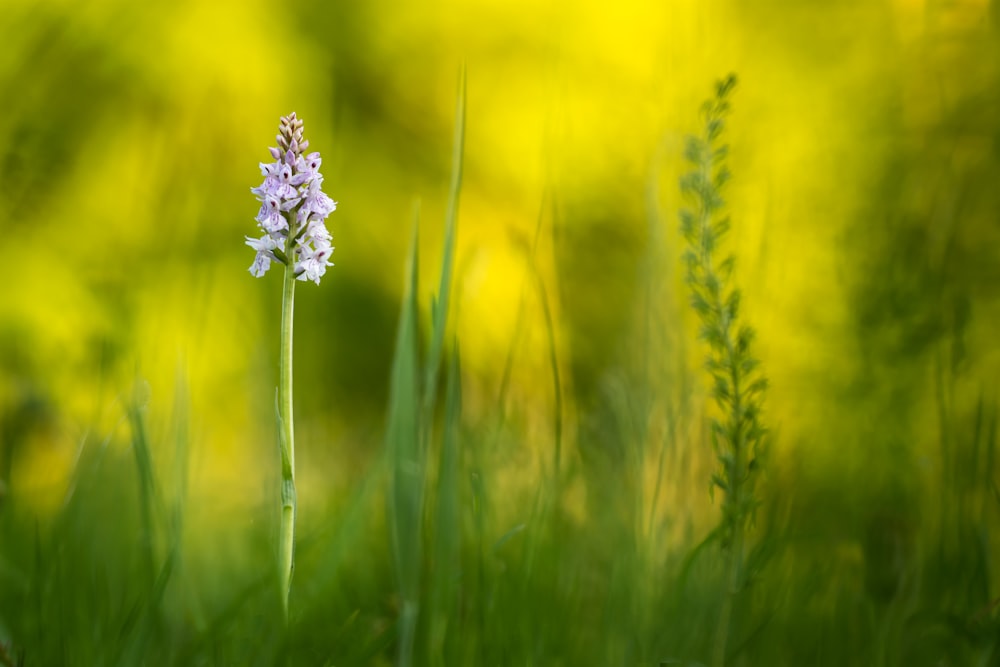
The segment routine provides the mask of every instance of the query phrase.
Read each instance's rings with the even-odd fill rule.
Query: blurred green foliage
[[[713,417],[694,315],[685,302],[678,227],[683,141],[713,78],[735,69],[743,81],[728,128],[734,274],[770,386],[765,417],[774,435],[745,567],[751,584],[735,598],[728,656],[732,664],[1000,665],[1000,498],[997,456],[1000,292],[1000,4],[991,0],[596,2],[291,3],[8,0],[0,13],[0,251],[0,664],[388,664],[398,660],[404,607],[417,601],[411,660],[420,664],[698,664],[708,660],[725,580],[708,483],[715,466],[706,423]],[[282,627],[274,577],[278,464],[272,406],[277,370],[279,280],[248,275],[255,186],[280,114],[301,115],[339,209],[329,220],[338,249],[324,285],[298,288],[296,383],[301,528],[290,624]],[[444,257],[457,71],[468,70],[463,175],[451,280],[438,283]],[[400,450],[385,446],[401,401],[413,403],[422,487],[393,495]],[[393,551],[391,497],[407,504],[409,552]],[[394,360],[414,364],[411,393],[390,392]],[[394,345],[403,302],[410,310],[413,359]],[[406,274],[414,200],[421,202],[415,277]],[[447,326],[432,316],[428,284],[450,294]]]

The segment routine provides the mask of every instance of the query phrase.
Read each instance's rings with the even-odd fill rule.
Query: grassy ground
[[[934,388],[930,402],[910,399],[873,362],[840,407],[856,411],[848,429],[834,410],[815,434],[815,447],[836,453],[836,440],[849,433],[884,447],[868,461],[831,456],[821,474],[793,456],[763,460],[735,589],[731,585],[731,531],[720,514],[726,487],[708,492],[712,473],[708,374],[684,362],[701,343],[661,320],[667,306],[685,301],[662,275],[680,259],[651,241],[640,272],[641,289],[624,326],[630,342],[595,385],[591,400],[564,396],[548,290],[541,278],[524,281],[524,298],[540,304],[550,345],[550,401],[542,417],[512,399],[508,372],[488,405],[467,410],[460,342],[450,332],[455,232],[461,183],[464,108],[461,103],[439,281],[430,304],[423,303],[414,241],[392,363],[384,439],[370,436],[371,462],[349,481],[349,490],[303,506],[288,624],[282,618],[275,563],[277,515],[270,501],[206,527],[212,497],[190,498],[192,387],[179,378],[173,400],[153,404],[141,380],[120,404],[121,421],[111,432],[82,435],[67,490],[47,513],[16,492],[0,495],[0,665],[591,665],[707,665],[720,645],[719,614],[726,614],[722,659],[728,665],[999,665],[1000,653],[996,396],[982,387],[969,398],[951,335],[924,357],[924,381]],[[27,407],[6,422],[5,441],[24,440],[48,418]],[[649,205],[650,239],[674,221]],[[516,335],[498,363],[508,367],[520,351]],[[918,410],[934,410],[932,422],[909,417]],[[831,390],[818,381],[813,390],[830,397]],[[150,428],[150,412],[160,414],[159,428]]]

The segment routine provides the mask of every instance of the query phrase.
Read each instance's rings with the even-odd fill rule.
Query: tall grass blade
[[[460,76],[456,108],[456,122],[453,142],[452,169],[446,216],[444,241],[439,288],[434,300],[432,328],[426,362],[426,373],[423,397],[424,403],[423,428],[430,430],[437,393],[439,368],[447,321],[450,299],[459,198],[462,180],[466,109],[466,74],[463,66]]]
[[[402,604],[397,663],[402,667],[411,665],[419,599],[419,576],[421,568],[420,545],[420,519],[422,511],[423,459],[420,451],[419,420],[419,373],[417,315],[418,271],[418,210],[415,215],[408,269],[408,278],[400,316],[390,386],[390,400],[386,442],[391,464],[391,485],[389,509],[393,560]]]
[[[410,281],[401,317],[394,363],[390,404],[389,439],[393,462],[393,524],[394,554],[402,601],[399,642],[398,665],[408,667],[412,664],[419,612],[423,555],[422,543],[425,481],[434,417],[439,367],[444,341],[450,299],[459,194],[461,187],[465,128],[466,82],[464,68],[460,75],[452,163],[452,174],[447,212],[439,289],[432,302],[432,324],[425,363],[422,392],[420,385],[420,361],[418,357],[418,324],[416,235],[410,263]]]
[[[460,453],[459,431],[461,412],[461,370],[457,340],[450,354],[447,372],[444,427],[438,471],[436,495],[437,503],[434,528],[435,540],[432,562],[434,567],[431,596],[432,607],[430,623],[430,664],[445,664],[445,643],[449,628],[449,620],[454,607],[454,600],[461,569],[460,556],[461,537],[459,483]]]
[[[156,494],[152,456],[147,435],[145,416],[147,398],[142,394],[149,389],[141,381],[136,387],[129,409],[129,417],[132,433],[132,448],[135,459],[139,496],[141,530],[140,537],[143,562],[147,584],[151,586],[154,579],[155,547],[154,510]]]

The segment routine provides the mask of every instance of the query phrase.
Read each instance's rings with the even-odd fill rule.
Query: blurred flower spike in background
[[[300,280],[311,280],[318,284],[330,263],[332,237],[324,223],[329,214],[336,209],[336,203],[322,191],[323,176],[319,171],[322,160],[318,152],[303,155],[309,144],[303,137],[303,121],[293,113],[281,118],[280,131],[277,137],[278,146],[268,149],[276,162],[259,164],[265,179],[260,186],[250,189],[262,204],[255,220],[264,235],[258,239],[248,237],[246,242],[257,254],[249,270],[255,277],[262,277],[269,269],[272,260],[287,264],[290,257],[294,260],[295,276]]]

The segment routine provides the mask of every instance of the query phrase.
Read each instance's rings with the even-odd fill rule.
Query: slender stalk
[[[727,588],[722,599],[722,607],[719,611],[719,621],[716,627],[714,655],[712,657],[712,667],[723,667],[726,663],[726,647],[729,641],[729,623],[733,613],[733,600],[740,589],[740,572],[743,568],[743,544],[746,527],[746,518],[740,514],[743,503],[743,475],[745,452],[742,423],[743,406],[741,404],[742,388],[740,384],[740,370],[737,362],[732,339],[727,327],[726,345],[730,361],[730,377],[733,388],[732,420],[730,436],[732,445],[733,467],[738,474],[731,475],[729,492],[726,496],[726,503],[737,517],[732,527],[732,541],[726,554],[726,564]]]
[[[734,525],[732,543],[727,553],[728,589],[724,596],[716,630],[713,659],[711,663],[714,667],[724,667],[728,641],[729,629],[734,599],[739,589],[742,564],[742,556],[745,527],[742,521]]]
[[[730,419],[727,437],[729,441],[733,472],[727,475],[728,489],[724,504],[726,514],[731,513],[736,519],[732,526],[731,542],[726,555],[726,588],[716,630],[712,667],[724,667],[734,598],[739,589],[746,518],[740,513],[743,506],[743,476],[745,452],[743,433],[742,376],[730,317],[726,315],[719,318],[719,334],[723,345],[722,358],[725,369],[728,373],[732,396]],[[709,291],[709,302],[714,312],[721,314],[728,312],[717,281],[713,281]],[[703,245],[701,251],[702,266],[706,276],[716,276],[710,246]],[[702,239],[710,238],[711,212],[703,208],[700,216]],[[707,180],[712,178],[712,164],[710,159],[702,162],[702,176]]]
[[[285,266],[283,287],[278,402],[278,413],[282,478],[281,495],[281,515],[279,545],[279,571],[283,614],[286,621],[288,617],[288,604],[292,574],[294,567],[294,527],[296,508],[296,496],[294,470],[294,438],[292,389],[293,379],[293,328],[295,273],[294,264],[289,263]],[[291,257],[294,250],[294,242],[290,234],[286,247],[286,255]]]
[[[265,182],[251,190],[262,205],[255,219],[264,235],[258,239],[247,237],[246,244],[257,252],[249,272],[258,279],[267,272],[273,261],[284,265],[279,364],[279,383],[276,406],[281,467],[281,509],[278,566],[283,615],[287,623],[291,580],[294,567],[294,527],[296,508],[293,407],[293,324],[295,283],[297,278],[319,283],[330,263],[332,237],[324,222],[337,205],[321,188],[323,178],[319,170],[322,160],[318,152],[304,153],[310,144],[303,136],[303,122],[294,112],[281,118],[276,147],[268,148],[275,163],[260,163]]]

